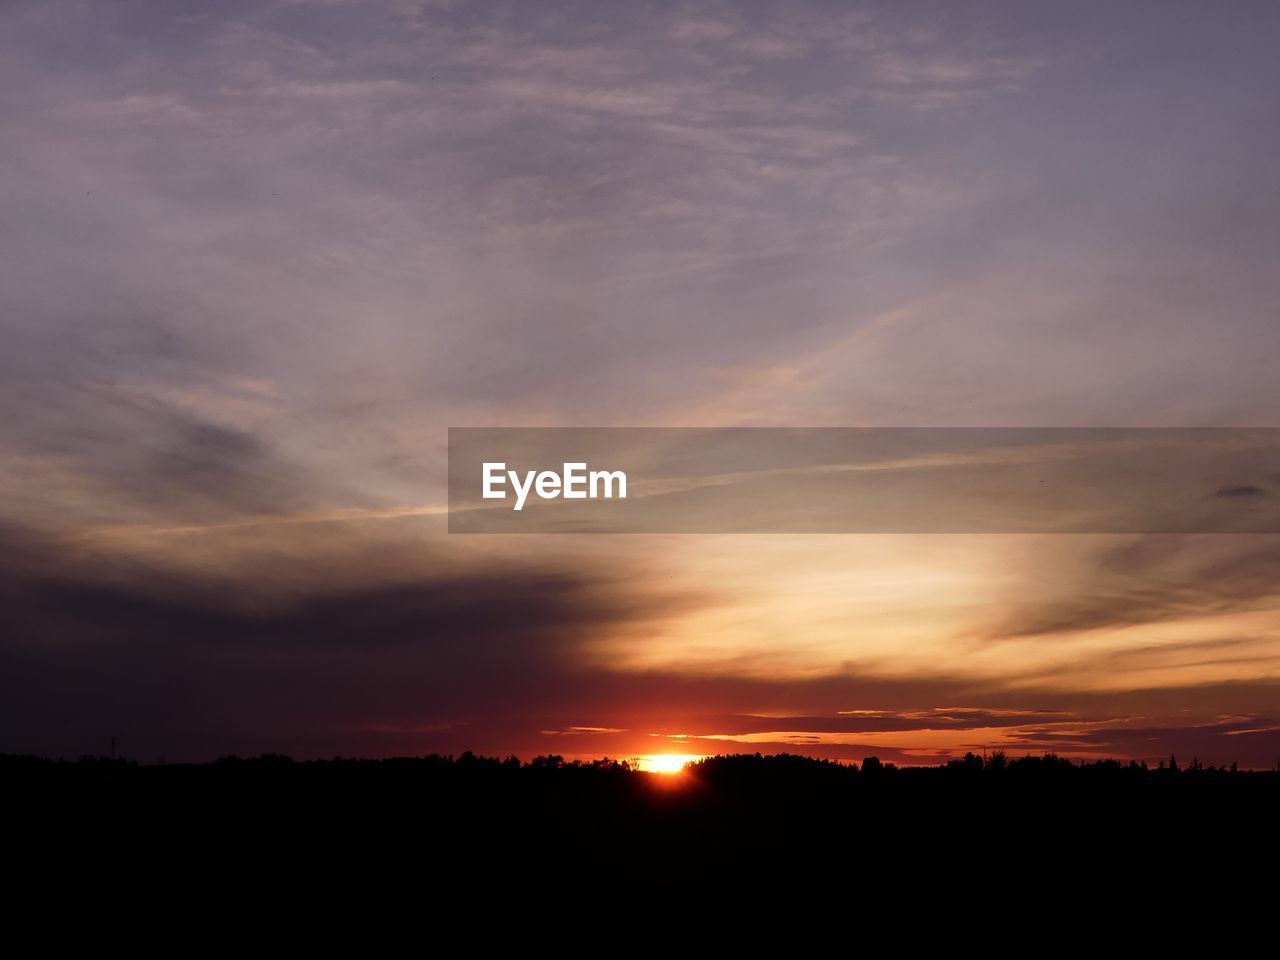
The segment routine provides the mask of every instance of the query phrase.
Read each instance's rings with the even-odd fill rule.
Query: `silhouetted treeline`
[[[938,767],[898,767],[869,758],[854,766],[791,755],[709,757],[677,777],[640,773],[624,762],[479,757],[469,754],[385,760],[333,759],[300,762],[274,755],[187,765],[93,758],[66,761],[0,756],[7,874],[21,883],[9,913],[45,944],[86,948],[218,942],[234,953],[251,946],[294,952],[341,943],[354,955],[410,949],[431,954],[671,952],[674,947],[714,956],[764,950],[785,956],[830,952],[833,938],[875,953],[938,950],[1030,956],[1103,946],[1148,954],[1158,938],[1184,949],[1202,935],[1220,955],[1233,936],[1269,929],[1276,902],[1269,872],[1274,856],[1280,775],[1173,761],[1149,765],[970,755]]]
[[[859,763],[832,761],[791,754],[741,754],[712,756],[690,764],[678,778],[640,771],[627,759],[567,760],[558,755],[540,755],[531,760],[478,756],[469,751],[462,754],[382,759],[342,758],[297,761],[285,755],[268,754],[247,758],[228,756],[206,764],[140,764],[133,760],[86,756],[72,762],[25,755],[0,755],[0,773],[16,787],[23,783],[111,780],[138,784],[191,781],[228,786],[256,781],[287,784],[473,789],[535,787],[559,790],[648,789],[657,783],[666,785],[672,798],[707,787],[739,791],[878,789],[916,790],[1031,787],[1042,784],[1056,788],[1137,789],[1159,788],[1253,790],[1280,789],[1280,775],[1273,771],[1240,771],[1235,764],[1210,767],[1194,759],[1184,766],[1173,757],[1155,763],[1111,760],[1075,761],[1050,754],[1011,758],[999,751],[984,757],[971,753],[940,766],[898,767],[872,756]],[[674,787],[687,781],[688,792]]]

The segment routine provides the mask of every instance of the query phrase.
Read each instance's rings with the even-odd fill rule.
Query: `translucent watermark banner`
[[[457,533],[1280,533],[1280,428],[467,428],[449,429],[448,528]]]

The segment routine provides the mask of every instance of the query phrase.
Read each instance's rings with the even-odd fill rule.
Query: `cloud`
[[[401,574],[400,582],[366,586],[331,579],[320,585],[286,591],[155,569],[124,558],[77,552],[22,531],[7,531],[0,619],[6,749],[23,749],[24,740],[61,750],[89,747],[109,731],[130,731],[135,740],[170,741],[170,750],[191,749],[191,742],[304,735],[319,743],[360,730],[480,721],[510,715],[533,719],[557,700],[575,669],[573,654],[585,640],[621,626],[667,615],[691,599],[619,594],[609,585],[567,572],[505,564],[483,570]]]
[[[1018,729],[996,710],[1062,710],[1074,718],[1123,718],[1145,703],[1164,725],[1221,744],[1223,735],[1168,720],[1180,697],[1203,718],[1234,708],[1265,728],[1274,691],[1243,658],[1267,655],[1265,631],[1170,639],[1163,655],[1108,651],[1125,696],[1102,703],[1032,675],[1018,692],[1004,687],[1024,666],[1003,641],[1068,650],[1073,632],[1182,627],[1195,617],[1267,612],[1278,567],[1269,547],[1147,540],[1076,559],[1065,541],[994,563],[952,589],[986,616],[995,590],[1010,613],[995,629],[967,632],[938,612],[933,542],[914,554],[921,577],[877,578],[823,545],[772,545],[698,561],[689,543],[457,543],[433,527],[428,506],[442,500],[444,427],[469,424],[998,424],[1270,423],[1276,420],[1276,142],[1272,11],[1226,20],[1209,9],[1154,18],[1138,7],[1097,17],[837,4],[610,5],[281,3],[141,4],[6,4],[0,15],[0,403],[0,522],[8,523],[0,713],[13,749],[102,750],[111,731],[146,754],[205,755],[229,749],[366,752],[537,749],[541,730],[616,728],[564,738],[585,752],[635,750],[650,733],[859,738],[814,749],[922,757],[889,737]],[[1186,685],[1149,673],[1159,656],[1240,662],[1256,683]],[[803,672],[730,675],[746,633]],[[821,608],[807,583],[857,592],[858,606]],[[639,670],[663,644],[689,659]],[[991,716],[931,715],[948,702],[991,711]],[[793,570],[819,573],[785,592],[768,589]],[[624,659],[598,640],[618,634],[641,654]],[[841,710],[885,710],[864,722],[838,719]],[[1120,738],[1087,749],[1144,749]]]
[[[1213,493],[1215,497],[1230,499],[1248,499],[1267,495],[1264,489],[1251,485],[1234,485],[1220,488]]]
[[[851,759],[873,754],[903,762],[934,762],[985,746],[1028,752],[1156,757],[1171,749],[1210,761],[1263,765],[1280,740],[1274,715],[1275,686],[1264,682],[1109,694],[1042,689],[997,689],[972,678],[890,679],[842,671],[803,678],[624,669],[583,653],[603,635],[651,630],[718,600],[692,590],[674,592],[648,579],[507,561],[467,569],[425,561],[396,573],[395,554],[381,548],[383,568],[357,577],[361,560],[352,553],[336,569],[300,571],[292,584],[261,580],[251,571],[182,572],[9,528],[4,534],[3,590],[0,594],[0,718],[5,732],[0,749],[72,754],[104,750],[111,735],[133,756],[198,759],[226,752],[286,750],[302,756],[482,751],[626,756],[675,748],[690,754],[785,749]],[[1188,725],[1187,710],[1205,719]]]
[[[1070,582],[1070,595],[1029,602],[1013,602],[1010,616],[997,630],[994,637],[1039,636],[1140,625],[1257,609],[1272,604],[1280,594],[1280,550],[1266,537],[1168,537],[1156,535],[1114,543],[1095,553],[1081,573],[1082,581]]]

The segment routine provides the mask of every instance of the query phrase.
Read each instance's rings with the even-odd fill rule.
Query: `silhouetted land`
[[[943,767],[898,769],[865,761],[861,769],[793,756],[729,756],[703,761],[678,778],[639,773],[615,762],[571,763],[546,756],[528,763],[464,756],[300,762],[271,756],[194,765],[141,766],[118,760],[59,761],[0,756],[7,815],[7,874],[20,881],[13,926],[35,928],[49,945],[70,939],[155,946],[218,942],[237,947],[333,945],[353,938],[364,953],[389,944],[494,952],[507,943],[608,954],[626,946],[715,952],[749,946],[773,950],[967,945],[970,952],[1036,955],[1081,942],[1097,945],[1210,942],[1220,947],[1243,933],[1273,939],[1280,774],[1203,768],[1153,769],[1110,762],[1079,765],[1055,758],[966,758]]]

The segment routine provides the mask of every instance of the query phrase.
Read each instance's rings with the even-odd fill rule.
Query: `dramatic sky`
[[[98,2],[9,0],[0,14],[0,750],[73,755],[119,750],[148,761],[277,750],[300,756],[474,751],[585,756],[783,750],[922,763],[980,748],[1271,766],[1280,758],[1280,539],[1266,536],[463,536],[444,531],[445,428],[466,425],[816,426],[831,425],[1259,426],[1280,424],[1280,162],[1280,7],[1272,3],[798,3]]]

